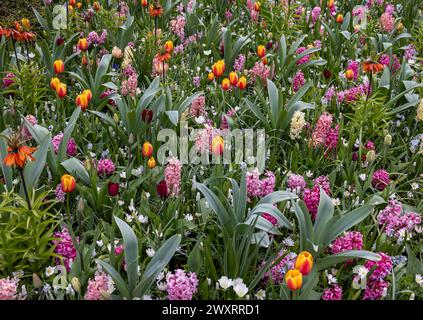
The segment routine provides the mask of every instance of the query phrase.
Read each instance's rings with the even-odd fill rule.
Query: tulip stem
[[[28,206],[28,209],[31,210],[32,210],[31,204],[28,193],[24,176],[23,171],[23,169],[19,167],[19,171],[21,179],[24,192]]]
[[[67,208],[67,212],[69,223],[70,226],[71,224],[71,219],[70,210],[70,206],[69,201],[70,203],[69,197],[69,193],[66,194]]]

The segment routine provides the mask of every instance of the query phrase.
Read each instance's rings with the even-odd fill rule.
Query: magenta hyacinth
[[[296,62],[297,65],[301,65],[306,63],[310,61],[310,55],[305,55]],[[301,47],[296,50],[296,54],[299,55],[303,53],[303,52],[307,50],[306,47]]]
[[[206,100],[204,95],[202,95],[195,99],[194,99],[192,103],[191,102],[190,113],[191,115],[197,117],[201,116],[206,114],[205,109]]]
[[[391,257],[382,252],[377,253],[381,256],[381,260],[377,262],[371,261],[367,261],[364,266],[370,271],[374,266],[375,268],[372,273],[368,278],[367,282],[367,286],[364,292],[363,300],[376,300],[381,298],[386,294],[386,290],[389,285],[385,278],[391,273],[393,265]]]
[[[246,174],[247,193],[249,197],[262,197],[274,191],[275,183],[275,176],[273,172],[267,171],[265,174],[266,178],[260,179],[260,171],[256,168]]]
[[[173,273],[169,272],[166,276],[167,287],[168,299],[171,300],[192,300],[194,294],[197,293],[198,281],[197,277],[195,272],[186,273],[180,269],[176,269]]]
[[[294,76],[293,80],[292,81],[292,88],[294,92],[296,92],[304,85],[305,81],[303,72],[300,69]]]
[[[287,185],[290,190],[297,192],[301,192],[306,186],[306,182],[304,178],[300,175],[296,174],[290,174],[287,180]]]
[[[176,197],[178,196],[180,191],[181,177],[182,164],[181,163],[177,158],[173,157],[173,158],[169,159],[164,173],[165,179],[166,184],[168,188],[169,194],[172,197]]]
[[[70,265],[74,260],[77,254],[77,252],[72,240],[72,238],[68,230],[64,227],[61,232],[55,232],[54,237],[58,239],[52,241],[55,246],[54,252],[62,257],[65,266],[67,271],[70,271]],[[56,258],[56,264],[59,265],[61,264],[61,259]],[[79,241],[79,239],[77,236],[76,240]]]
[[[55,191],[56,199],[59,202],[64,202],[66,198],[66,194],[62,189],[62,185],[60,182],[56,187]]]
[[[356,231],[349,231],[351,232],[347,232],[342,236],[341,236],[334,240],[332,244],[331,245],[331,251],[333,254],[340,253],[345,251],[354,250],[361,250],[363,247],[363,236],[360,232]]]
[[[87,290],[84,297],[85,300],[106,300],[114,290],[114,284],[112,279],[109,275],[104,272],[97,272],[93,278],[89,279],[88,283]]]
[[[334,285],[328,288],[324,289],[322,296],[322,299],[325,300],[342,300],[342,295],[343,291],[341,287],[337,284],[334,284]]]
[[[116,168],[116,167],[112,160],[110,159],[105,158],[99,160],[97,166],[97,172],[99,176],[105,175],[109,176],[113,174]]]
[[[68,141],[67,146],[67,155],[73,157],[71,156],[75,156],[77,153],[77,146],[75,140],[72,138],[71,137]],[[60,132],[60,133],[53,137],[51,143],[52,141],[53,148],[55,153],[57,154],[59,151],[60,145],[64,135],[63,132]]]
[[[388,185],[390,182],[389,174],[386,170],[382,169],[381,169],[374,172],[372,178],[372,182],[371,182],[373,187],[381,191],[385,189]]]

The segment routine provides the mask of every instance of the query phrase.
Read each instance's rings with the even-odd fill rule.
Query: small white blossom
[[[248,292],[248,288],[245,284],[241,282],[242,283],[238,283],[232,287],[234,288],[233,289],[237,295],[237,296],[241,298],[245,296]]]
[[[147,256],[149,257],[153,257],[155,254],[155,250],[152,248],[148,248],[146,251]]]
[[[46,276],[49,277],[55,273],[56,269],[55,267],[50,266],[46,268],[45,273]]]
[[[218,281],[219,284],[221,288],[223,288],[225,290],[232,286],[233,282],[232,280],[225,276],[222,276]]]
[[[259,300],[264,300],[266,298],[266,294],[264,290],[262,289],[260,289],[255,295],[255,297]]]

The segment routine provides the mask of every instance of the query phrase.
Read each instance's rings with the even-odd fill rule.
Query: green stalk
[[[26,199],[28,205],[28,209],[31,210],[32,210],[31,203],[29,197],[25,180],[23,172],[23,169],[19,167],[19,171],[23,187]]]

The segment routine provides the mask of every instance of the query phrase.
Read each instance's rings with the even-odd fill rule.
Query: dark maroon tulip
[[[168,196],[168,190],[167,185],[164,179],[157,184],[156,189],[159,196],[164,198]]]
[[[61,46],[65,41],[66,40],[62,37],[60,37],[56,39],[56,44],[57,46]]]
[[[117,195],[118,195],[119,191],[119,185],[120,184],[116,183],[109,182],[108,187],[108,191],[109,195],[113,197]]]
[[[144,109],[142,112],[142,120],[146,123],[150,123],[152,121],[153,115],[153,111],[149,109]]]
[[[266,44],[266,49],[269,50],[273,47],[273,43],[274,42],[270,41]]]
[[[358,155],[355,151],[352,156],[352,160],[355,161],[359,160],[358,159]]]
[[[332,74],[330,70],[326,69],[323,71],[324,78],[327,80],[331,78]]]

